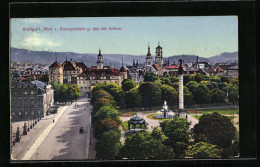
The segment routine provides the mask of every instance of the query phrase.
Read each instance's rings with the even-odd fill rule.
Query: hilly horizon
[[[52,64],[55,60],[55,53],[47,51],[30,51],[32,50],[13,48],[11,46],[11,60],[15,62],[19,62],[38,63],[46,65]],[[104,59],[104,65],[106,66],[111,64],[117,68],[121,67],[122,63],[122,58],[124,66],[129,66],[133,64],[133,59],[140,64],[144,64],[146,55],[141,55],[119,54],[102,54]],[[98,53],[95,54],[91,53],[86,53],[82,54],[73,52],[56,52],[58,62],[63,63],[67,58],[68,60],[72,59],[79,62],[83,61],[88,67],[95,66],[97,58]],[[199,61],[203,61],[211,63],[218,63],[227,62],[238,61],[238,52],[224,52],[219,55],[215,55],[207,58],[199,57]],[[174,55],[169,57],[164,57],[165,63],[169,58],[170,63],[177,63],[180,58],[184,59],[185,63],[189,63],[196,62],[197,58],[197,55]],[[153,59],[154,61],[154,54]]]

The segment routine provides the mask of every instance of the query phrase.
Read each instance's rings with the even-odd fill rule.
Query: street
[[[59,117],[58,112],[56,117],[54,118],[55,122],[52,122],[53,126],[49,125],[46,129],[36,140],[33,146],[28,150],[23,159],[38,160],[64,160],[89,159],[89,143],[90,135],[91,115],[91,106],[87,100],[87,98],[82,98],[68,106]],[[84,133],[79,133],[80,126],[84,128]],[[48,134],[45,137],[44,134],[46,133]],[[50,129],[48,132],[48,128]]]

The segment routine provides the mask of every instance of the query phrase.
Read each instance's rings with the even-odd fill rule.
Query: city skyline
[[[238,37],[237,16],[203,16],[201,17],[114,17],[80,18],[37,18],[15,19],[11,19],[10,26],[11,24],[10,45],[12,47],[37,51],[69,52],[82,53],[88,53],[92,54],[97,53],[100,47],[103,54],[119,54],[146,55],[149,41],[152,54],[155,55],[155,49],[159,42],[163,49],[163,56],[167,57],[175,55],[188,54],[197,55],[201,57],[209,57],[218,55],[224,52],[234,52],[238,51]],[[116,27],[118,30],[109,30],[109,27]],[[93,30],[94,27],[99,28],[99,30]],[[108,30],[101,30],[104,26]],[[44,27],[49,29],[44,31]]]

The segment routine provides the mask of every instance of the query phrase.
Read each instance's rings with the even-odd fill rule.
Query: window
[[[31,111],[31,115],[34,115],[34,111]]]
[[[21,112],[19,112],[19,116],[21,116]]]
[[[53,74],[52,70],[51,73],[52,74]]]
[[[27,94],[27,92],[24,92],[24,94]]]
[[[34,105],[34,99],[29,100],[31,101],[31,105]]]
[[[13,117],[15,114],[15,112],[12,112]]]
[[[81,84],[80,80],[79,83],[80,84]]]
[[[31,94],[34,94],[33,90],[32,92],[31,90]]]
[[[28,105],[27,104],[27,99],[24,99],[24,106]]]
[[[23,114],[27,115],[29,113],[26,112]]]
[[[82,83],[85,84],[85,82]]]
[[[55,79],[53,78],[55,77],[51,76],[51,80]]]

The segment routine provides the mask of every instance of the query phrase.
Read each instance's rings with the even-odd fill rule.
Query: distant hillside
[[[211,63],[221,63],[222,61],[225,62],[231,62],[236,60],[237,62],[238,60],[238,52],[225,52],[221,54],[216,56],[211,56],[213,57],[208,58]]]
[[[166,61],[164,62],[168,61],[169,58],[170,64],[175,63],[175,64],[178,63],[179,59],[184,59],[184,62],[187,63],[192,63],[197,61],[197,56],[195,55],[178,55],[174,56],[171,56],[167,58],[166,57],[164,61]],[[199,57],[199,61],[203,61],[207,62],[208,60],[207,58]]]
[[[38,63],[49,65],[53,63],[55,60],[55,54],[54,52],[42,51],[32,51],[24,49],[11,48],[11,60],[15,62],[19,62]],[[122,57],[124,61],[124,65],[132,65],[133,61],[133,59],[137,60],[138,59],[139,64],[141,64],[145,63],[145,56],[147,55],[140,55],[116,54],[103,54],[104,60],[104,65],[110,65],[110,61],[117,69],[121,66],[122,62]],[[97,56],[98,52],[97,54],[90,53],[82,54],[71,52],[56,52],[58,62],[62,63],[66,60],[66,56],[68,60],[72,58],[73,60],[78,61],[82,61],[89,67],[96,65]],[[238,60],[238,52],[235,52],[231,53],[222,53],[221,55],[215,56],[208,58],[199,57],[199,61],[204,61],[212,63],[216,63],[227,62],[231,61]],[[185,63],[189,63],[196,62],[196,55],[174,55],[176,56],[172,56],[164,58],[164,61],[170,60],[170,63],[177,63],[180,58],[184,59]],[[153,62],[154,60],[154,55],[153,57]]]

